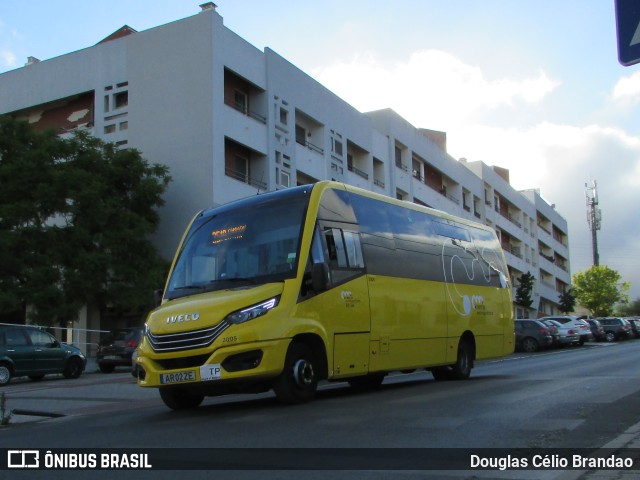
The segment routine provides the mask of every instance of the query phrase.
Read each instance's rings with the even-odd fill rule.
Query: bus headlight
[[[279,296],[270,299],[259,304],[229,314],[226,318],[234,324],[240,324],[266,314],[270,310],[277,306],[279,301]]]

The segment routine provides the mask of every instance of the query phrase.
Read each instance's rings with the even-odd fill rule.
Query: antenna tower
[[[598,200],[596,181],[594,179],[592,187],[585,183],[586,205],[587,203],[587,219],[592,235],[593,263],[594,267],[599,265],[599,257],[597,239],[597,232],[601,227],[601,220],[602,216],[600,208],[598,206],[599,201]]]

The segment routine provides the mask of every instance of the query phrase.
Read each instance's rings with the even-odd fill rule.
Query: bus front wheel
[[[204,395],[191,393],[183,390],[165,387],[161,387],[159,390],[160,396],[166,406],[174,410],[178,410],[193,409],[198,407],[204,399]]]
[[[295,404],[307,402],[313,399],[317,390],[318,378],[318,370],[312,349],[304,343],[294,342],[289,347],[285,360],[283,371],[274,381],[273,388],[279,401],[290,404]]]

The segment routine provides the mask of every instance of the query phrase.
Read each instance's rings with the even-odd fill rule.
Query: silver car
[[[580,335],[579,331],[575,329],[576,328],[569,324],[563,324],[555,320],[548,319],[546,320],[540,320],[544,323],[548,325],[554,325],[557,329],[557,331],[559,336],[558,341],[561,347],[562,346],[580,344]]]
[[[547,316],[538,320],[553,320],[558,322],[563,325],[571,326],[574,330],[578,332],[580,336],[579,343],[581,345],[588,341],[592,341],[593,337],[590,326],[585,320],[583,320],[576,316]]]

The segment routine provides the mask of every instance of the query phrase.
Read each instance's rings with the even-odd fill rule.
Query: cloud
[[[361,111],[367,111],[391,107],[413,124],[419,126],[437,125],[439,129],[452,130],[476,118],[480,113],[502,106],[513,106],[521,103],[532,104],[540,101],[560,84],[552,80],[541,70],[535,77],[520,79],[510,78],[488,79],[479,67],[468,65],[448,53],[436,50],[421,50],[413,53],[406,61],[393,64],[386,64],[377,60],[371,53],[354,57],[351,62],[338,63],[319,68],[312,72],[313,76],[330,89]]]
[[[360,111],[392,108],[414,125],[446,131],[449,152],[454,158],[465,157],[470,161],[479,160],[509,169],[512,186],[517,189],[539,188],[544,199],[555,205],[559,213],[568,221],[572,273],[585,270],[592,262],[591,234],[587,221],[585,184],[597,180],[603,228],[598,233],[601,264],[606,264],[620,272],[624,279],[632,282],[631,298],[640,297],[640,227],[640,223],[629,219],[640,202],[640,141],[621,129],[596,124],[584,125],[559,124],[548,116],[546,121],[533,120],[533,109],[545,119],[544,100],[561,84],[543,71],[525,78],[520,77],[490,78],[479,67],[466,64],[450,54],[435,50],[421,50],[398,63],[380,62],[372,53],[355,57],[349,62],[336,63],[313,71],[313,76]],[[632,111],[630,107],[640,99],[640,72],[621,79],[607,98],[614,119]],[[525,119],[516,127],[513,118]]]
[[[464,152],[469,161],[480,160],[509,169],[512,186],[517,189],[540,188],[542,197],[556,205],[557,210],[568,222],[572,273],[585,270],[592,265],[592,236],[587,220],[586,183],[597,182],[602,218],[601,230],[597,232],[600,263],[607,265],[621,273],[623,280],[632,282],[631,298],[640,297],[640,244],[637,240],[640,236],[640,224],[634,220],[636,205],[640,205],[640,140],[621,129],[594,125],[583,126],[563,125],[546,122],[525,129],[473,126],[448,134],[449,153]]]
[[[9,51],[3,50],[4,51],[0,51],[0,61],[3,67],[15,67],[17,64],[17,58],[15,54]]]
[[[617,102],[627,103],[631,102],[635,103],[640,101],[640,72],[637,72],[631,75],[623,77],[618,81],[614,87],[612,95],[612,99]]]

